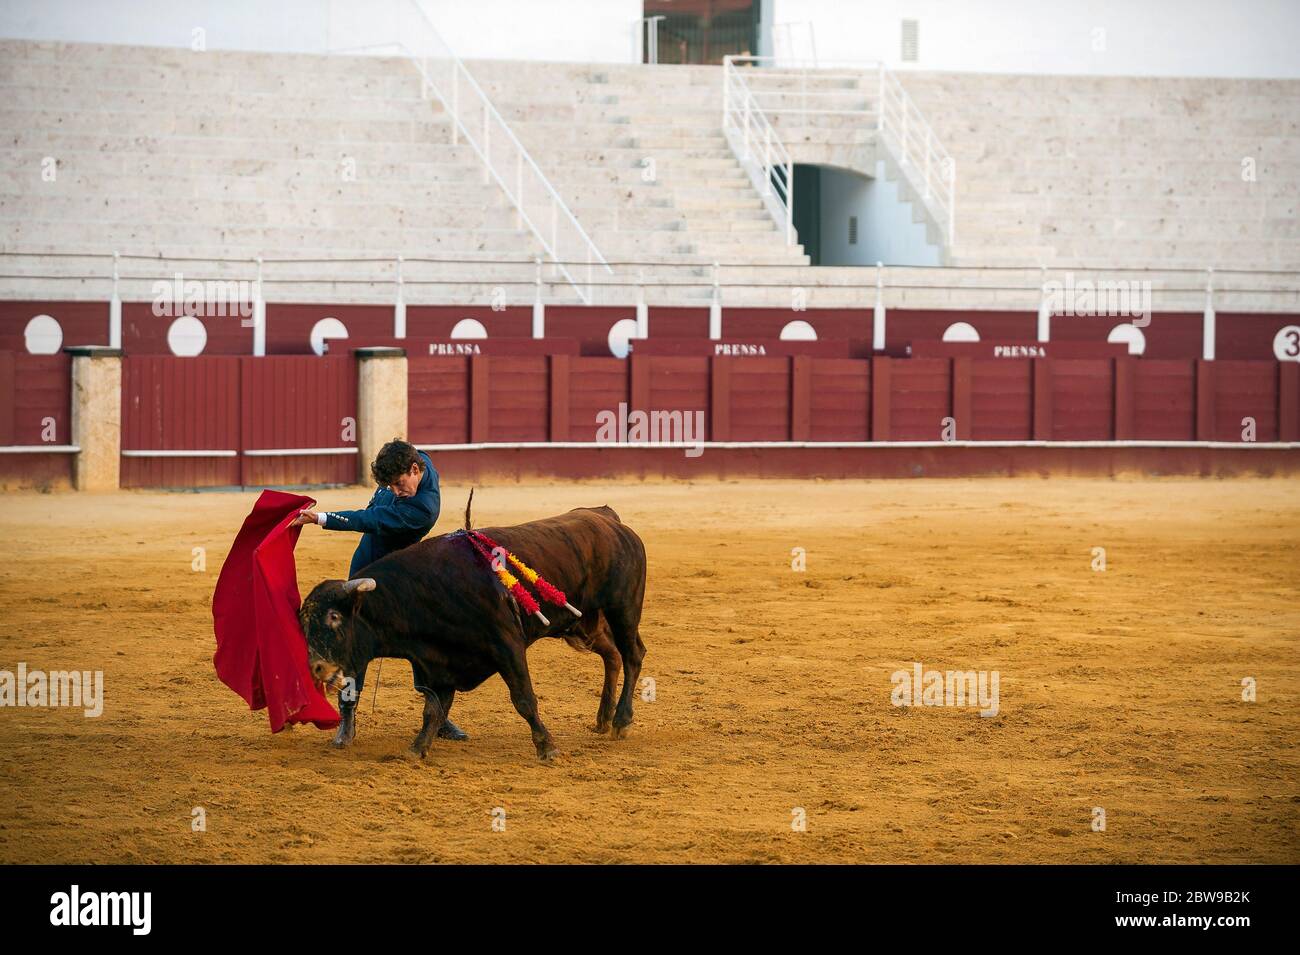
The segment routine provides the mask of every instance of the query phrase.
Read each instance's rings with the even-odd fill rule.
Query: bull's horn
[[[349,594],[356,592],[367,592],[375,590],[377,585],[373,578],[358,578],[349,580],[344,583],[344,593]]]

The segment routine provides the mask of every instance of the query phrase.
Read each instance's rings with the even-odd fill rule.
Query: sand
[[[1300,497],[1294,480],[974,480],[478,485],[475,516],[482,525],[523,521],[582,505],[611,504],[645,539],[650,562],[643,632],[655,700],[639,702],[628,739],[591,734],[602,667],[556,640],[534,646],[529,660],[543,715],[563,754],[542,765],[499,677],[457,698],[453,714],[471,741],[436,741],[424,762],[404,756],[421,718],[407,663],[385,661],[372,713],[373,667],[352,749],[333,751],[328,733],[305,727],[277,735],[214,676],[210,602],[222,559],[255,493],[0,494],[0,668],[103,670],[107,702],[99,719],[68,709],[0,708],[0,862],[1300,862],[1300,754],[1297,750],[1300,610]],[[895,707],[891,673],[922,667],[999,672],[999,713],[984,718],[975,706]],[[356,538],[308,527],[297,549],[301,589],[344,571]],[[468,487],[445,484],[442,531],[455,529]],[[364,488],[318,491],[323,507],[361,506]],[[1242,679],[1256,680],[1257,700],[1242,701]],[[792,570],[793,549],[804,548],[807,569]],[[206,567],[194,570],[194,548],[205,548]],[[1095,547],[1105,548],[1106,570],[1095,570]],[[192,831],[197,807],[207,831]]]

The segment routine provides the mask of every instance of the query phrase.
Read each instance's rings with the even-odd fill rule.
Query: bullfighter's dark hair
[[[383,445],[371,466],[371,472],[376,484],[386,487],[394,483],[400,475],[408,472],[413,464],[418,465],[423,472],[424,464],[417,449],[406,441],[397,438]]]

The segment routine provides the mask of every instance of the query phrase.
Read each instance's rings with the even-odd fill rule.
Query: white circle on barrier
[[[40,314],[33,317],[27,324],[24,335],[27,353],[44,355],[57,354],[62,346],[63,334],[59,322],[50,315]]]
[[[1300,361],[1300,326],[1290,325],[1280,329],[1273,340],[1273,348],[1275,356],[1279,361],[1290,361],[1295,362]]]
[[[977,329],[969,323],[960,320],[948,326],[941,337],[943,342],[979,342],[980,338]]]
[[[328,340],[348,339],[348,331],[341,321],[333,317],[326,317],[316,322],[310,333],[310,342],[313,352],[320,357],[328,353]]]
[[[631,340],[638,338],[638,325],[634,319],[621,319],[612,325],[608,334],[608,347],[613,356],[619,358],[626,358],[632,349]]]
[[[806,321],[796,320],[788,323],[783,327],[779,335],[779,339],[785,341],[817,341],[817,334],[814,327]]]
[[[1143,355],[1146,346],[1145,335],[1141,329],[1131,324],[1126,323],[1115,326],[1109,333],[1107,339],[1107,343],[1127,343],[1129,355]]]
[[[485,339],[489,337],[484,325],[476,319],[466,318],[457,322],[450,334],[450,339]]]
[[[192,316],[183,316],[172,322],[167,331],[167,341],[172,354],[178,357],[194,357],[200,355],[206,346],[207,338],[206,328],[200,320]]]

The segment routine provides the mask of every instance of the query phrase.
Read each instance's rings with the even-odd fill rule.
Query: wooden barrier
[[[1148,360],[1129,357],[1007,359],[964,356],[921,358],[828,358],[809,355],[748,357],[633,354],[626,360],[571,355],[411,359],[411,436],[424,445],[595,441],[597,413],[618,410],[702,412],[709,442],[1162,441],[1243,441],[1243,419],[1253,419],[1255,442],[1296,441],[1300,421],[1300,365],[1263,361]]]
[[[31,355],[24,352],[0,351],[0,450],[0,484],[24,485],[71,482],[74,455],[66,449],[71,445],[71,359],[67,354]]]

